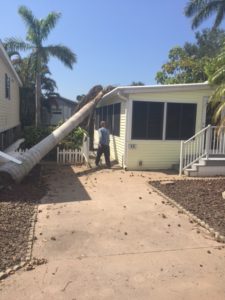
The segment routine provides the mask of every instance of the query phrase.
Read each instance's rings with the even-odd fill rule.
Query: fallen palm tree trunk
[[[87,96],[86,100],[85,105],[81,107],[79,111],[78,111],[69,119],[59,127],[55,130],[48,136],[40,142],[24,153],[21,157],[22,165],[17,165],[12,162],[8,162],[0,167],[0,180],[5,181],[12,180],[16,182],[20,182],[31,170],[35,165],[39,163],[42,158],[49,152],[64,138],[76,127],[88,116],[92,113],[96,105],[101,99],[104,94],[108,92],[108,88],[104,90],[101,86],[97,86],[92,88],[88,94],[89,100]]]

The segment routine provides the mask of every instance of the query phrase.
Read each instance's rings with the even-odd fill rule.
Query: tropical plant
[[[214,22],[213,29],[218,28],[225,16],[225,0],[189,0],[185,8],[185,15],[188,17],[192,17],[192,28],[194,29],[198,27],[204,21],[216,13],[216,17]]]
[[[40,109],[41,87],[41,75],[43,66],[47,65],[50,57],[55,57],[59,59],[66,66],[72,69],[73,65],[76,61],[76,56],[70,49],[65,46],[60,44],[56,45],[52,45],[44,46],[43,43],[48,37],[51,31],[55,26],[61,15],[60,13],[52,12],[48,14],[46,18],[38,20],[33,14],[31,10],[24,6],[21,6],[18,11],[20,15],[25,23],[27,29],[26,42],[20,39],[14,38],[9,38],[5,40],[5,46],[7,50],[12,52],[17,51],[29,51],[28,62],[26,63],[32,62],[34,67],[35,79],[35,100],[36,108],[35,123],[37,127],[40,123]]]
[[[225,44],[222,50],[218,56],[209,64],[208,65],[206,69],[208,73],[209,79],[209,83],[211,83],[214,87],[215,85],[215,90],[211,97],[210,96],[210,101],[213,112],[214,110],[213,121],[216,123],[220,125],[220,127],[225,126],[225,113],[224,115],[225,107]]]
[[[160,71],[156,75],[156,79],[157,83],[165,84],[184,83],[203,82],[208,79],[208,74],[205,68],[210,64],[212,60],[220,51],[223,45],[225,38],[225,31],[218,29],[213,30],[205,29],[201,32],[197,32],[195,35],[196,41],[195,43],[190,43],[186,42],[183,47],[174,47],[169,51],[168,60],[165,64],[163,64]]]

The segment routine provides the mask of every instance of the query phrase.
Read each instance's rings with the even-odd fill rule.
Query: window
[[[109,105],[108,108],[108,117],[107,122],[108,128],[111,133],[113,132],[113,105]]]
[[[132,128],[132,139],[162,139],[163,124],[164,104],[165,103],[159,102],[134,101],[133,104]]]
[[[132,126],[132,139],[147,139],[147,111],[148,103],[146,102],[140,101],[134,101],[133,103],[133,107]]]
[[[168,103],[167,108],[167,113],[166,134],[166,139],[171,140],[178,140],[187,139],[194,135],[195,131],[196,113],[197,104],[186,104],[172,103]]]
[[[113,135],[120,136],[120,120],[121,104],[119,103],[111,105],[101,107],[96,109],[95,112],[95,128],[98,129],[100,125],[100,122],[103,120],[107,122],[107,126],[109,130]]]
[[[118,104],[114,104],[113,115],[113,135],[120,136],[120,113],[121,107],[120,103],[116,103]]]
[[[103,121],[101,120],[107,121],[107,110],[108,106],[104,106],[103,108],[102,106],[102,119],[99,121]]]
[[[6,73],[5,76],[5,97],[6,99],[10,99],[10,79],[8,75]]]
[[[100,123],[102,119],[102,108],[97,108],[95,111],[95,128],[97,128],[98,129],[100,125]]]

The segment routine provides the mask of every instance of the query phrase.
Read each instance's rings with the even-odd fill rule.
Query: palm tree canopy
[[[31,51],[31,55],[36,58],[36,71],[39,72],[41,68],[42,64],[47,64],[51,56],[58,58],[64,65],[72,69],[74,63],[76,63],[76,55],[67,47],[63,45],[52,45],[44,46],[43,43],[48,37],[51,31],[56,25],[61,15],[60,13],[52,12],[48,14],[46,18],[38,20],[33,14],[31,10],[24,6],[19,7],[19,13],[23,20],[27,28],[26,42],[20,39],[15,38],[11,38],[5,39],[5,46],[8,52],[13,51]]]
[[[189,0],[186,7],[185,8],[185,15],[188,17],[192,17],[192,27],[193,29],[197,28],[200,24],[211,16],[215,14],[216,14],[216,16],[213,27],[214,29],[218,27],[221,23],[223,20],[225,16],[225,0]]]

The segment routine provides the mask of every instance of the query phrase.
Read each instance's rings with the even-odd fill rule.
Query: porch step
[[[191,168],[185,170],[184,173],[187,176],[195,177],[200,176],[225,176],[225,159],[223,158],[208,158],[210,159],[202,158],[204,159],[200,159],[198,163],[194,163]]]

